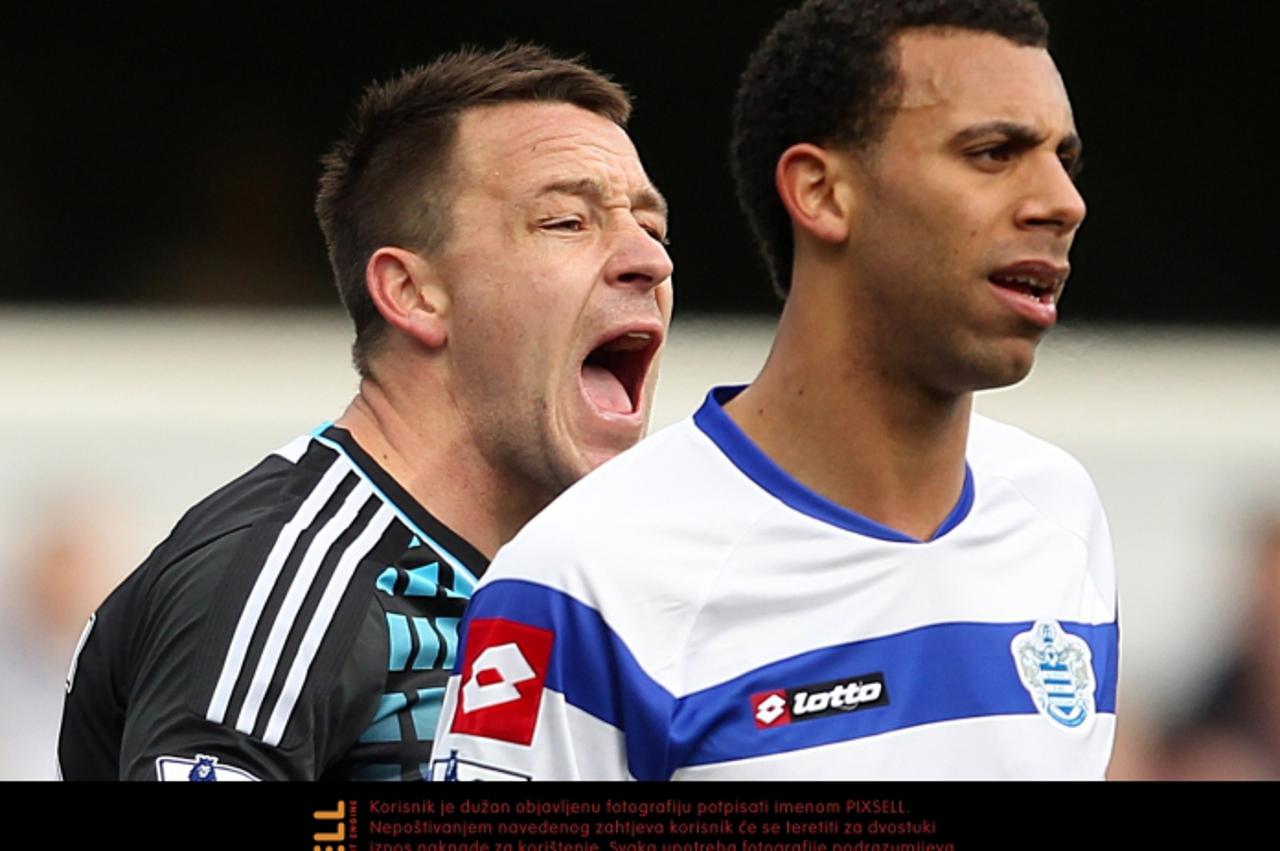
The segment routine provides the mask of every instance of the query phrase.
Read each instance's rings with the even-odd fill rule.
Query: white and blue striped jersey
[[[467,609],[457,662],[445,697],[432,767],[433,779],[797,779],[1102,778],[1114,737],[1118,646],[1113,559],[1106,520],[1090,476],[1070,455],[1017,429],[975,415],[970,430],[963,495],[932,539],[920,542],[830,502],[789,477],[757,448],[721,409],[737,390],[717,387],[694,417],[658,433],[589,475],[550,506],[499,553]]]

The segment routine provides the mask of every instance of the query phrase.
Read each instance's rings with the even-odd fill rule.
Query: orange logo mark
[[[330,811],[321,810],[313,812],[313,817],[318,821],[335,821],[333,832],[317,832],[313,835],[313,839],[316,843],[329,842],[342,842],[346,837],[346,826],[344,821],[346,813],[345,801],[339,800],[334,810]],[[345,851],[345,846],[341,845],[336,846],[315,844],[312,851]]]

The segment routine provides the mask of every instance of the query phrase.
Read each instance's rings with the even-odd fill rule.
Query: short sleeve
[[[432,780],[593,780],[666,779],[671,772],[667,765],[668,739],[675,698],[646,675],[620,636],[611,631],[604,615],[588,602],[550,587],[522,580],[504,579],[480,587],[464,619],[460,658],[445,695],[432,770]]]
[[[376,655],[385,644],[382,615],[370,592],[364,596],[361,611],[350,613],[346,628],[324,636],[342,662],[336,666],[313,665],[306,673],[278,740],[268,742],[263,721],[286,687],[283,670],[265,671],[256,679],[266,684],[256,702],[248,693],[255,678],[245,675],[222,717],[211,717],[213,679],[232,650],[218,626],[236,596],[227,592],[228,560],[240,558],[249,543],[244,532],[226,536],[166,567],[140,598],[134,624],[113,624],[108,621],[119,614],[104,606],[95,629],[133,629],[131,679],[125,686],[125,713],[120,755],[120,780],[315,780],[350,747],[376,710],[386,660]]]

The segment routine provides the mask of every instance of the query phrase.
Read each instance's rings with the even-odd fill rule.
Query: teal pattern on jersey
[[[442,704],[446,683],[458,653],[458,629],[463,611],[474,585],[470,577],[452,569],[453,557],[442,555],[416,535],[403,556],[378,574],[374,584],[385,613],[387,641],[387,692],[382,696],[371,723],[358,740],[367,747],[355,779],[423,780],[423,766],[429,765],[430,750]]]

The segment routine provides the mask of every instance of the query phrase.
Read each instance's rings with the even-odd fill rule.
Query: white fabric
[[[437,759],[451,755],[549,780],[642,776],[629,761],[666,746],[676,763],[655,758],[660,776],[681,779],[1103,777],[1114,737],[1113,704],[1072,729],[1035,710],[1031,693],[1017,681],[1017,662],[1006,638],[993,644],[983,626],[1029,634],[1033,623],[1064,624],[1066,632],[1115,635],[1115,583],[1109,532],[1094,486],[1084,469],[1067,454],[1012,427],[974,416],[966,459],[972,473],[973,505],[956,526],[928,543],[886,540],[807,513],[773,491],[752,458],[734,449],[723,430],[735,428],[711,398],[697,417],[660,432],[592,473],[531,522],[497,557],[482,582],[467,617],[526,621],[526,609],[561,594],[597,613],[643,673],[615,665],[603,682],[583,681],[578,689],[617,694],[620,706],[650,692],[677,705],[668,728],[617,730],[620,719],[598,719],[549,686],[540,705],[535,736],[528,747],[451,731],[460,676],[451,678],[437,739]],[[660,736],[734,737],[751,747],[782,737],[770,728],[752,732],[750,693],[712,700],[707,695],[771,671],[777,666],[776,688],[795,688],[882,672],[889,705],[854,709],[868,721],[916,711],[923,703],[945,714],[952,699],[978,708],[955,717],[798,747],[792,738],[776,752],[686,765],[678,754],[700,752],[686,741],[663,744]],[[927,642],[940,625],[981,642],[982,659],[956,659],[967,673],[937,694],[914,670],[868,649],[881,646],[945,656],[948,648]],[[841,651],[795,683],[786,672],[816,650],[862,646],[867,670],[841,669]],[[575,642],[599,642],[548,615],[563,676],[574,677]],[[1092,647],[1096,697],[1115,690],[1115,638]],[[789,725],[817,737],[850,719],[810,718]]]

